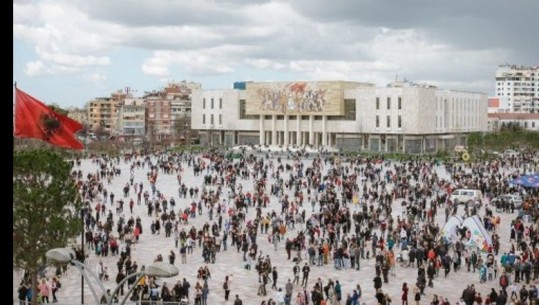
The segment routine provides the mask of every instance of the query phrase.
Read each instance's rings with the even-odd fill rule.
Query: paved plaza
[[[181,264],[180,257],[174,243],[174,236],[166,238],[163,229],[160,234],[151,235],[150,226],[155,217],[148,217],[144,199],[140,206],[135,203],[133,214],[129,212],[129,199],[137,199],[132,189],[129,198],[123,198],[125,202],[123,214],[124,218],[141,216],[143,232],[138,243],[132,249],[132,259],[140,266],[153,262],[159,253],[167,262],[169,251],[177,253],[175,265],[179,267],[181,273],[174,278],[158,279],[159,285],[166,281],[171,288],[178,280],[185,278],[191,283],[190,296],[190,303],[194,305],[193,294],[198,267],[207,265],[211,273],[209,284],[208,304],[225,304],[224,299],[223,283],[226,275],[231,277],[231,297],[227,304],[233,304],[234,297],[237,293],[246,305],[259,304],[273,295],[274,291],[268,287],[268,296],[262,297],[257,295],[258,285],[258,275],[254,268],[246,271],[241,251],[237,252],[235,247],[230,247],[231,238],[228,241],[229,247],[227,251],[218,251],[215,264],[204,264],[201,248],[196,247],[193,254],[187,256],[187,264]],[[375,291],[373,285],[373,278],[375,274],[375,260],[372,258],[361,260],[361,270],[346,269],[336,270],[332,262],[321,267],[312,266],[308,287],[309,291],[319,277],[325,284],[328,279],[339,280],[342,286],[343,304],[347,294],[359,284],[362,288],[361,302],[367,304],[376,304]],[[455,273],[452,269],[447,278],[443,277],[443,268],[435,279],[433,288],[427,287],[421,304],[428,304],[434,294],[447,298],[453,304],[458,301],[464,288],[472,282],[482,295],[487,295],[492,287],[499,289],[498,280],[479,283],[479,272],[468,272],[463,268]],[[293,279],[292,267],[294,263],[287,259],[284,241],[280,242],[276,252],[272,243],[268,242],[268,236],[258,233],[257,243],[264,256],[270,254],[272,265],[277,267],[279,274],[277,286],[283,288],[288,279]],[[401,267],[397,262],[395,276],[390,276],[388,284],[383,284],[382,289],[392,297],[394,304],[400,304],[401,288],[404,281],[412,287],[416,283],[418,269],[410,267]],[[75,268],[69,267],[67,273],[61,277],[62,287],[57,294],[60,304],[80,304],[80,274]],[[178,197],[178,186],[177,173],[166,174],[160,170],[155,186],[168,199],[172,196],[176,202],[175,211],[190,205],[194,199]],[[116,166],[121,170],[121,175],[115,176],[109,185],[105,179],[103,184],[107,190],[114,193],[119,200],[122,196],[122,190],[130,178],[130,166],[133,160],[127,162],[122,158]],[[114,289],[118,256],[97,256],[89,250],[90,254],[86,263],[91,268],[95,268],[100,260],[107,266],[110,279],[103,282],[104,287]],[[501,222],[497,232],[501,237],[500,255],[510,248],[509,237],[511,221],[517,214],[499,213],[493,209],[495,215],[500,216]],[[198,176],[194,176],[193,169],[183,162],[182,180],[188,188],[192,186],[202,189],[204,174],[216,174],[211,171],[205,172]],[[203,214],[189,219],[189,224],[178,226],[187,230],[193,226],[199,229],[206,223],[212,224],[215,220],[209,221],[208,210],[204,207]],[[134,168],[134,182],[144,184],[144,190],[151,190],[147,175],[149,167]],[[97,164],[93,163],[91,159],[84,159],[81,164],[73,169],[83,171],[83,177],[98,170]],[[280,212],[281,206],[277,197],[272,195],[268,206],[262,210],[264,215],[272,211]],[[17,300],[17,289],[23,272],[14,269],[13,299]],[[403,214],[402,199],[398,199],[393,202],[393,218]],[[253,193],[253,179],[238,179],[244,191]],[[449,176],[444,166],[440,163],[433,168],[440,178],[449,180]],[[281,157],[284,164],[294,165],[295,161],[287,157],[287,152],[272,156],[273,163],[277,163],[277,157]],[[391,161],[378,163],[374,166],[382,169],[382,175],[396,163]],[[294,238],[305,225],[296,224],[295,229],[287,230],[286,237]],[[436,217],[436,222],[443,227],[445,215],[441,207]],[[312,163],[312,156],[300,159],[307,169]],[[249,208],[246,219],[255,219],[256,208]],[[85,303],[92,303],[91,291],[85,288]],[[268,177],[266,192],[268,195],[275,178]],[[303,204],[308,219],[312,212],[310,204]],[[46,273],[49,278],[54,276],[54,268],[48,268]],[[333,167],[328,163],[322,166],[325,174]],[[293,295],[302,290],[300,286],[295,285]],[[348,207],[352,210],[357,209],[357,205],[349,203]],[[410,288],[409,301],[413,304],[413,294]],[[292,190],[285,190],[290,197],[294,195]],[[205,186],[210,190],[215,190],[218,186]],[[503,171],[512,172],[516,169],[507,168]],[[390,182],[387,186],[389,192],[393,186]],[[113,209],[115,224],[118,217]],[[73,242],[80,244],[80,236]],[[288,173],[284,173],[284,180],[288,179]],[[341,164],[348,165],[343,157]],[[224,194],[226,198],[227,190],[223,185]],[[156,162],[156,156],[152,156],[152,162]],[[413,185],[418,182],[412,180],[409,184]],[[112,207],[107,202],[107,210]],[[400,253],[397,246],[395,252]],[[302,255],[306,259],[306,251]],[[483,215],[484,209],[478,214]],[[295,304],[294,297],[291,304]],[[225,213],[223,219],[228,217]]]

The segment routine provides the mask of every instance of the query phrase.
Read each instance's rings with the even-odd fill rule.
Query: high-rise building
[[[528,113],[539,113],[539,66],[530,67],[505,64],[498,66],[496,73],[496,83],[495,94],[501,102],[499,107],[496,111],[490,110],[490,112],[505,112]]]

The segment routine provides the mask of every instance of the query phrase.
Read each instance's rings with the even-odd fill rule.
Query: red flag
[[[38,100],[22,91],[16,88],[15,115],[15,123],[14,136],[25,138],[33,138],[42,140],[59,147],[77,149],[83,149],[84,145],[75,138],[75,133],[83,128],[82,124],[66,116],[54,111]]]

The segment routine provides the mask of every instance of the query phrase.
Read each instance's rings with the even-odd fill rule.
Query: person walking
[[[299,276],[301,268],[300,268],[298,263],[295,263],[297,264],[293,267],[293,271],[294,277],[293,284],[298,285],[299,283]]]
[[[302,281],[302,286],[306,287],[307,285],[309,275],[310,271],[310,267],[309,267],[308,263],[305,263],[304,267],[302,269],[303,274]]]
[[[53,277],[52,280],[51,284],[51,288],[53,299],[53,303],[57,303],[58,301],[56,294],[59,289],[61,288],[61,284],[57,277]]]
[[[402,288],[402,294],[401,298],[402,302],[402,305],[408,305],[408,291],[409,289],[406,282],[404,282]]]
[[[241,299],[240,300],[239,295],[236,294],[236,299],[235,297],[234,305],[243,305],[243,303]]]
[[[41,303],[49,303],[49,286],[46,279],[42,279],[41,284],[39,284],[38,289],[39,292],[41,296]]]
[[[228,275],[226,276],[225,277],[225,281],[223,285],[223,288],[225,292],[225,301],[228,301],[230,292],[230,283],[231,281]]]
[[[19,304],[22,305],[26,305],[26,297],[28,289],[28,288],[24,280],[22,282],[21,280],[20,286],[18,289],[18,294]]]
[[[414,299],[416,303],[416,305],[419,305],[420,304],[421,296],[421,292],[418,286],[416,285],[413,290],[414,295]]]
[[[272,272],[272,287],[270,288],[277,290],[277,286],[276,285],[278,278],[278,273],[276,268],[274,265]]]
[[[174,264],[176,256],[173,250],[171,250],[169,256],[169,262],[171,265],[175,265]]]
[[[126,278],[126,276],[122,269],[121,271],[120,269],[117,275],[115,280],[117,285],[118,285]],[[121,286],[119,286],[119,292],[122,297],[124,294],[124,289],[125,283],[122,283]]]
[[[288,281],[285,286],[285,297],[287,297],[289,301],[291,300],[293,295],[293,291],[294,285],[292,284],[290,279],[288,279]]]

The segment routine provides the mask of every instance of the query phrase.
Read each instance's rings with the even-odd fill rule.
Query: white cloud
[[[26,64],[25,69],[25,73],[31,76],[38,76],[49,75],[53,74],[53,72],[50,68],[46,67],[44,63],[42,61],[38,60],[36,61],[31,61]]]
[[[103,54],[108,51],[115,40],[114,36],[115,26],[108,28],[106,24],[100,23],[95,23],[68,3],[64,4],[49,0],[33,3],[14,3],[14,37],[19,39],[34,47],[35,53],[42,67],[48,67],[44,71],[49,74],[58,74],[79,72],[82,67],[103,66],[110,64],[110,58]],[[35,75],[37,70],[31,71],[27,69],[28,75]],[[29,65],[37,68],[35,63]]]
[[[106,81],[107,80],[107,76],[105,74],[96,72],[94,73],[86,74],[82,77],[87,81],[93,83],[102,83]]]
[[[254,59],[248,58],[244,61],[246,65],[251,66],[257,69],[265,69],[278,70],[282,70],[286,68],[285,64],[267,59]]]
[[[391,12],[391,21],[368,15],[387,11],[361,12],[366,22],[355,21],[354,13],[347,9],[356,1],[349,1],[333,5],[320,1],[313,7],[302,7],[305,2],[265,1],[201,1],[200,5],[185,0],[157,0],[151,3],[128,4],[102,0],[90,3],[80,0],[16,0],[14,4],[14,39],[26,42],[33,50],[36,56],[26,63],[25,72],[30,76],[75,73],[82,75],[93,75],[95,69],[112,69],[113,52],[119,48],[151,51],[151,56],[140,63],[142,73],[161,79],[180,76],[184,78],[233,74],[244,71],[252,76],[253,70],[284,73],[289,72],[312,79],[340,79],[375,82],[381,86],[394,79],[396,73],[412,80],[425,80],[447,85],[463,84],[484,87],[498,63],[511,62],[511,54],[504,47],[481,49],[464,43],[456,44],[453,39],[446,38],[443,31],[433,36],[432,24],[439,25],[437,18],[415,23],[400,18],[398,12]],[[95,74],[94,81],[104,81]],[[231,75],[231,79],[238,79],[237,75]],[[469,19],[458,19],[465,23]],[[439,17],[445,22],[452,21]],[[382,5],[375,1],[372,5]]]
[[[225,46],[227,45],[214,48],[191,51],[155,51],[152,57],[146,60],[141,67],[143,72],[147,74],[162,77],[168,77],[170,72],[170,68],[174,67],[182,69],[191,75],[199,76],[202,75],[215,75],[234,72],[233,66],[237,64],[237,58],[242,52],[240,47],[234,46]]]

